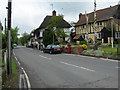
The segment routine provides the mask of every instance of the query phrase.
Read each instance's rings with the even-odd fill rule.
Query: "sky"
[[[87,13],[93,12],[94,8],[94,0],[12,0],[12,28],[18,26],[19,30],[20,37],[25,32],[29,33],[33,30],[39,27],[42,22],[43,22],[44,18],[48,15],[52,15],[52,11],[56,9],[57,15],[60,14],[64,15],[64,19],[68,22],[77,22],[79,18],[79,14],[82,13],[84,14],[86,10]],[[96,0],[97,6],[97,10],[105,8],[112,6],[117,5],[120,0]],[[4,21],[7,16],[7,10],[6,8],[8,4],[8,0],[0,0],[0,22],[1,20],[3,27],[5,22],[6,21]]]

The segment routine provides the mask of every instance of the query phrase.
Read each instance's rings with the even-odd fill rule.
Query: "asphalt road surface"
[[[53,54],[43,53],[42,51],[36,50],[30,48],[22,47],[20,47],[20,46],[13,50],[16,56],[21,64],[21,65],[25,70],[27,73],[30,80],[31,86],[33,88],[118,88],[118,67],[119,69],[118,63],[117,61],[104,59],[100,58],[96,58],[78,55],[68,54]]]

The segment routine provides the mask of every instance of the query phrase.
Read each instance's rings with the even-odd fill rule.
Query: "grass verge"
[[[3,88],[18,88],[19,82],[19,71],[17,66],[15,62],[13,56],[12,59],[12,74],[8,76],[7,74],[6,79],[4,83]]]
[[[103,46],[105,47],[101,47],[100,50],[107,52],[109,52],[113,54],[116,54],[117,52],[117,48],[116,47],[112,48],[111,46]]]

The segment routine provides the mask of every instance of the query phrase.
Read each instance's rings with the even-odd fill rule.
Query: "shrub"
[[[97,45],[101,45],[102,44],[100,40],[97,44]]]
[[[86,50],[87,49],[87,45],[83,44],[82,46],[81,44],[82,48]]]
[[[80,44],[86,44],[86,41],[81,41]]]

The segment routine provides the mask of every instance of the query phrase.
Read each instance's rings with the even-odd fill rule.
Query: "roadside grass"
[[[111,46],[105,46],[103,47],[99,47],[100,50],[113,54],[117,54],[117,48],[116,47],[112,48]]]
[[[3,88],[18,88],[19,80],[19,71],[17,66],[15,62],[13,56],[12,58],[12,74],[6,77],[6,80],[3,86]]]

